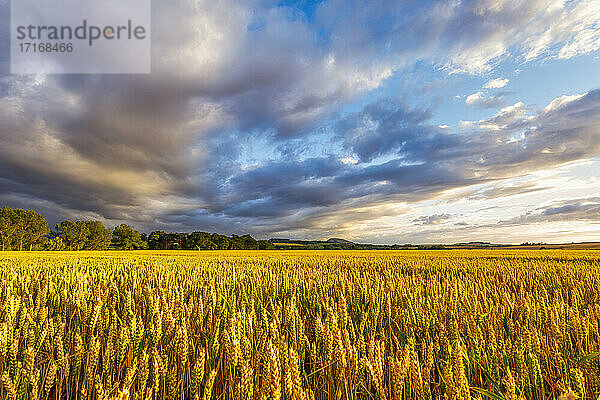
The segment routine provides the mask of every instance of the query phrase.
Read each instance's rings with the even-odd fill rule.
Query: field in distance
[[[566,398],[597,399],[600,394],[600,253],[593,251],[484,250],[396,251],[240,251],[34,252],[28,253],[0,252],[0,398],[7,399],[374,399],[549,399]]]

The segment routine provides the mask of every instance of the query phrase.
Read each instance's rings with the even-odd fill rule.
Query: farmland
[[[0,253],[0,398],[5,399],[406,399],[529,399],[564,398],[598,399],[600,387],[600,253],[592,251],[459,250],[453,251],[297,251],[109,252]]]

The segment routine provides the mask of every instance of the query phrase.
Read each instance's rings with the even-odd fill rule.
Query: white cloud
[[[452,73],[482,74],[490,71],[507,56],[531,61],[541,57],[568,58],[594,51],[600,47],[600,2],[596,0],[568,1],[562,0],[551,1],[545,0],[533,0],[525,2],[517,2],[510,0],[479,0],[469,16],[473,20],[463,25],[464,10],[459,6],[441,8],[440,18],[436,23],[443,25],[453,23],[460,23],[460,32],[457,36],[469,41],[461,44],[452,55],[450,59],[442,62],[446,69]],[[454,2],[451,4],[466,4],[463,2]],[[458,14],[460,19],[454,20]]]
[[[483,85],[483,88],[487,89],[500,88],[504,87],[508,84],[509,80],[509,79],[496,78],[487,82],[487,83]]]
[[[504,105],[503,101],[501,96],[487,96],[481,91],[477,92],[467,96],[465,103],[469,106],[478,106],[488,108],[495,108]],[[501,88],[505,86],[509,81],[509,79],[497,78],[487,82],[483,86],[484,89],[492,89]]]
[[[460,120],[462,121],[459,121],[459,127],[462,129],[466,129],[471,127],[475,125],[477,123],[473,121],[464,120]]]
[[[480,92],[474,93],[472,94],[467,97],[466,101],[465,101],[467,105],[473,105],[481,101],[484,97],[483,92],[479,91]]]
[[[571,41],[562,47],[558,55],[558,59],[567,59],[594,51],[600,48],[600,29],[585,29],[577,34]]]
[[[558,97],[552,100],[544,109],[546,113],[554,111],[563,107],[572,102],[577,100],[581,98],[587,94],[587,92],[583,94],[565,95]]]
[[[459,125],[463,129],[470,128],[476,126],[483,130],[492,131],[499,131],[528,120],[527,113],[528,109],[523,102],[518,102],[512,105],[504,107],[496,114],[492,117],[476,121],[460,121]]]
[[[500,107],[504,105],[504,100],[503,102],[502,96],[491,96],[489,97],[485,96],[483,92],[479,91],[468,96],[465,102],[467,106],[477,106],[483,108],[496,108]]]
[[[560,0],[546,6],[546,11],[537,19],[524,29],[523,33],[527,35],[521,46],[526,50],[524,57],[525,61],[531,61],[545,54],[560,58],[570,58],[577,55],[587,53],[598,48],[598,39],[593,43],[594,35],[597,39],[600,29],[600,3],[596,0],[589,0],[565,2],[564,0]],[[555,44],[564,44],[558,54],[551,50]]]

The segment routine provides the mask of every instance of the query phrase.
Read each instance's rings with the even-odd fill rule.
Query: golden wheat
[[[175,252],[0,253],[0,399],[242,399],[246,400],[363,399],[575,399],[597,399],[600,395],[600,254],[590,251],[455,251],[239,252]]]

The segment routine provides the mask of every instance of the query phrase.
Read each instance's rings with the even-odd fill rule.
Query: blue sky
[[[96,218],[111,226],[124,222],[142,230],[203,231],[251,234],[259,238],[280,237],[319,239],[335,236],[357,241],[384,243],[443,243],[476,240],[517,243],[525,241],[567,242],[600,240],[600,4],[595,0],[569,1],[341,1],[310,2],[153,0],[152,45],[152,75],[11,75],[8,71],[8,44],[0,42],[0,204],[38,209],[53,223],[66,219]],[[8,1],[0,0],[0,14],[7,19]]]

